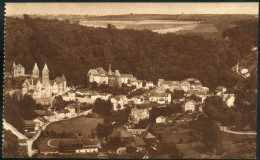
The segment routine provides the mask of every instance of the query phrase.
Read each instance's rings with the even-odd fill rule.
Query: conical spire
[[[13,67],[16,65],[14,61],[13,63]]]
[[[35,63],[33,70],[39,70],[37,63]]]
[[[64,75],[63,73],[62,78],[63,80],[67,80],[66,79]]]
[[[43,69],[43,71],[48,71],[48,68],[46,62]]]

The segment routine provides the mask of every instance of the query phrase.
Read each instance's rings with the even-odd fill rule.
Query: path
[[[57,146],[54,146],[49,143],[53,140],[55,139],[50,139],[49,141],[48,139],[47,145],[53,148],[57,148]]]
[[[248,132],[236,131],[232,131],[227,128],[229,127],[224,126],[220,126],[220,129],[221,131],[233,134],[242,135],[257,135],[257,133],[255,132]]]
[[[18,139],[28,139],[26,136],[21,133],[15,128],[10,124],[5,121],[5,119],[3,119],[3,123],[4,129],[11,131],[14,135],[18,137]]]

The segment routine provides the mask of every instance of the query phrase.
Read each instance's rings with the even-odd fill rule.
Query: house
[[[128,122],[129,120],[129,124],[132,128],[135,124],[138,124],[140,120],[147,119],[149,118],[149,113],[148,109],[139,109],[139,108],[135,106],[136,107],[132,108],[131,113],[129,116]]]
[[[223,95],[226,91],[227,89],[223,86],[218,86],[215,90],[215,94],[218,95]]]
[[[83,139],[62,139],[60,142],[59,148],[59,152],[62,153],[93,153],[98,152],[98,148],[100,145],[98,141],[97,140]]]
[[[35,128],[36,124],[33,120],[24,120],[25,133],[26,132],[35,132]]]
[[[76,112],[76,104],[72,103],[73,104],[69,104],[63,109],[67,109],[69,111],[70,115],[74,115]]]
[[[187,101],[189,102],[184,103],[183,108],[183,112],[190,111],[192,112],[196,110],[195,109],[196,102],[192,100],[191,101]]]
[[[139,96],[135,96],[131,98],[130,101],[133,101],[134,104],[143,104],[144,102],[144,101],[143,97]]]
[[[96,140],[84,139],[80,140],[82,141],[82,147],[78,149],[76,149],[76,153],[93,153],[98,152],[98,149],[100,146],[99,142]]]
[[[60,142],[59,148],[59,152],[62,153],[76,153],[76,150],[81,149],[83,145],[82,141],[79,139],[62,139]]]
[[[115,111],[124,109],[126,104],[128,104],[128,98],[124,95],[118,95],[110,99],[111,102],[113,106],[113,110],[115,110]]]
[[[133,137],[133,135],[128,132],[128,130],[124,127],[118,127],[117,129],[113,131],[111,135],[108,137],[113,138],[118,138],[122,140],[120,141],[127,141]]]
[[[19,146],[27,146],[27,139],[18,139],[18,142]]]
[[[56,120],[56,118],[54,113],[48,110],[46,110],[45,113],[44,119],[45,119],[49,122],[57,121]]]
[[[143,139],[144,141],[147,145],[151,145],[156,142],[156,137],[149,132],[147,131],[145,132],[144,132],[140,135]]]
[[[194,81],[195,89],[201,89],[202,88],[202,84],[199,80],[195,80],[197,81]]]
[[[223,100],[226,104],[228,107],[233,107],[234,106],[235,96],[234,94],[224,94],[223,96]]]
[[[171,94],[169,93],[159,93],[153,90],[153,92],[152,90],[149,94],[149,101],[151,102],[155,102],[161,104],[166,103],[170,103],[171,101]]]
[[[119,147],[116,151],[117,154],[126,154],[127,153],[126,149],[128,148],[126,147]]]
[[[99,98],[104,100],[108,100],[112,95],[108,93],[92,93],[90,96],[91,99],[95,100]]]
[[[132,128],[127,128],[127,130],[130,134],[135,135],[139,135],[146,131],[148,130],[146,129],[142,129],[138,128],[140,129]]]
[[[189,91],[191,88],[191,84],[190,83],[186,81],[182,81],[179,85],[179,89],[184,91],[185,92]]]
[[[146,145],[142,137],[136,137],[131,140],[133,141],[131,141],[129,146],[136,148],[137,153],[138,152],[142,151],[145,147]]]
[[[205,86],[201,87],[201,91],[208,92],[209,92],[209,88],[207,87],[203,87]]]
[[[151,88],[154,87],[154,83],[151,81],[146,81],[145,84],[146,89],[147,88]]]
[[[34,119],[33,122],[35,122],[35,131],[38,131],[39,130],[42,125],[43,127],[44,122],[44,118],[42,117],[38,117]]]
[[[156,118],[156,123],[165,123],[166,119],[166,117],[162,116]]]
[[[178,81],[166,81],[163,79],[158,79],[158,86],[162,86],[167,89],[169,89],[172,93],[174,90],[178,90],[179,88],[179,86],[180,82]]]

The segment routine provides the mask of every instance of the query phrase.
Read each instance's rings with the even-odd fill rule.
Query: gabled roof
[[[86,139],[82,139],[83,146],[84,145],[97,145],[98,144],[98,140],[92,140]]]
[[[41,84],[41,80],[42,79],[38,78],[31,77],[31,78],[24,80],[26,81],[22,84],[28,86],[34,84],[32,85],[36,85],[38,82],[38,80]]]
[[[133,78],[133,75],[131,74],[121,74],[120,78],[121,77],[126,78]]]
[[[193,103],[195,106],[196,102],[193,100],[189,100],[191,101],[187,101],[185,104],[189,103]]]
[[[234,94],[224,94],[223,96],[223,100],[226,101],[230,98],[233,97],[235,97]]]
[[[25,126],[34,125],[35,125],[35,122],[32,120],[24,120],[24,122]]]
[[[160,93],[153,91],[150,92],[150,97],[168,97],[169,94],[167,93]]]
[[[132,108],[131,113],[133,113],[137,115],[138,115],[144,112],[148,112],[148,109],[144,108],[146,109],[142,108],[141,109],[137,107],[133,107],[135,108]]]
[[[126,138],[129,138],[134,136],[132,135],[126,130],[122,128],[120,128],[118,129],[111,134],[110,137]]]
[[[51,80],[48,82],[52,85],[54,85],[55,81],[56,80]]]
[[[222,86],[218,86],[215,90],[215,92],[219,92],[224,90],[223,89],[226,87]]]
[[[136,137],[136,139],[135,137],[131,143],[131,146],[134,147],[144,146],[145,144],[145,143],[142,137]]]
[[[112,97],[118,101],[121,99],[126,99],[128,98],[124,95],[119,95]]]
[[[103,75],[107,75],[107,72],[102,68],[101,67],[94,69],[90,69],[88,73],[89,74],[97,76]]]
[[[145,139],[152,139],[157,138],[149,132],[145,131],[146,132],[141,133],[141,137]]]
[[[46,116],[51,116],[56,115],[54,113],[48,110],[46,110],[45,113]]]
[[[40,116],[44,116],[45,114],[45,110],[35,110],[35,113]]]
[[[55,80],[58,84],[62,83],[63,81],[61,77],[56,77]]]

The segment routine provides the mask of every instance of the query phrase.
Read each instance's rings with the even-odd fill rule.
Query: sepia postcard
[[[126,2],[78,3],[10,3],[5,3],[5,29],[3,111],[3,131],[2,158],[47,158],[122,159],[257,159],[257,98],[258,76],[258,40],[259,2],[187,2],[183,3],[171,2],[130,3]]]

